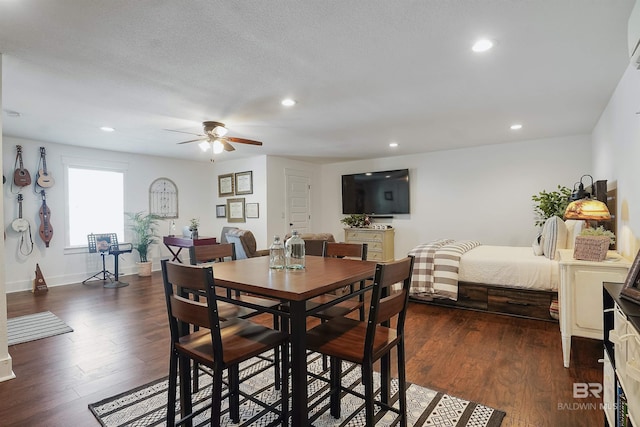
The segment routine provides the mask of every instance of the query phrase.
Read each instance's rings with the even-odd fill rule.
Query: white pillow
[[[554,216],[547,219],[543,227],[541,241],[544,256],[552,260],[556,258],[556,249],[563,249],[566,247],[567,237],[567,230],[566,226],[561,218],[556,216]]]
[[[567,238],[566,249],[574,249],[575,245],[575,241],[576,237],[580,235],[581,231],[585,228],[585,224],[586,224],[584,220],[566,220],[565,224],[567,228]]]
[[[542,256],[543,254],[543,250],[541,244],[541,235],[538,235],[535,239],[532,245],[534,255],[537,256]]]

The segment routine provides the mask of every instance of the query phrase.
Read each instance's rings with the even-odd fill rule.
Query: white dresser
[[[605,261],[597,262],[573,259],[573,249],[559,249],[560,282],[558,295],[559,311],[559,321],[562,340],[563,361],[564,367],[569,367],[570,363],[571,337],[576,336],[603,340],[603,319],[600,314],[603,308],[603,282],[624,282],[631,264],[630,262],[614,251],[609,251]]]
[[[367,243],[367,260],[374,261],[394,261],[394,240],[395,230],[392,228],[384,229],[352,228],[345,228],[345,242],[350,243]]]

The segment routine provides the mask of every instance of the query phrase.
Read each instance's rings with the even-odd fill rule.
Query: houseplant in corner
[[[532,196],[532,200],[535,202],[534,209],[534,213],[536,217],[535,224],[537,226],[542,227],[547,219],[553,216],[557,216],[563,218],[566,208],[569,202],[569,198],[571,194],[571,189],[558,185],[557,190],[548,192],[544,190],[535,195]]]
[[[141,211],[142,212],[126,213],[130,223],[128,227],[133,233],[133,247],[139,254],[140,262],[137,263],[139,276],[150,276],[152,264],[148,259],[148,254],[151,245],[157,243],[158,236],[157,231],[159,216]]]

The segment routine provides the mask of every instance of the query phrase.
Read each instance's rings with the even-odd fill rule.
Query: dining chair
[[[288,349],[289,341],[288,334],[238,317],[223,320],[220,314],[218,297],[216,293],[213,268],[181,264],[162,260],[162,271],[171,339],[171,347],[169,373],[169,387],[167,411],[167,425],[191,425],[194,417],[206,410],[208,406],[194,410],[192,399],[190,362],[194,361],[211,368],[213,377],[210,426],[220,425],[222,398],[228,398],[230,418],[236,424],[240,418],[240,396],[266,408],[277,414],[282,426],[287,425],[289,392],[288,379]],[[241,391],[240,387],[239,364],[268,351],[282,351],[281,365],[274,364],[274,370],[281,370],[282,381],[280,407],[276,404],[268,405],[256,398]],[[176,391],[179,376],[181,418],[176,422]],[[224,370],[228,370],[228,392],[222,395]],[[205,293],[204,301],[193,300],[190,296]],[[202,328],[192,333],[194,326]]]
[[[406,376],[405,371],[404,328],[414,258],[410,256],[401,260],[383,264],[377,264],[371,292],[371,302],[367,322],[346,317],[335,317],[307,331],[307,349],[330,357],[330,395],[331,415],[336,418],[340,418],[340,397],[343,392],[353,394],[365,400],[366,426],[374,426],[374,404],[380,405],[383,409],[398,413],[401,426],[407,426],[406,407]],[[343,359],[361,366],[364,395],[341,385],[341,369]],[[399,409],[389,404],[390,400],[388,384],[389,375],[388,362],[393,348],[397,349],[397,367],[399,384],[398,393]],[[374,363],[382,358],[382,387],[380,400],[375,400],[376,392],[373,385]],[[392,291],[392,285],[402,281],[402,288],[398,291]]]
[[[190,261],[191,265],[196,265],[206,263],[224,262],[226,260],[236,260],[235,243],[224,243],[222,244],[200,245],[189,247]],[[246,319],[264,313],[263,309],[275,309],[280,305],[279,301],[271,299],[257,297],[243,294],[239,291],[232,292],[228,287],[226,293],[227,298],[242,302],[247,304],[251,304],[252,308],[238,305],[235,317]],[[279,316],[273,312],[273,323],[274,329],[280,329],[280,323]],[[194,364],[194,389],[198,389],[198,376],[195,374],[197,370],[197,364]],[[278,370],[275,370],[276,389],[279,389],[280,379]],[[279,353],[276,349],[274,353],[274,361],[277,365],[279,361]]]

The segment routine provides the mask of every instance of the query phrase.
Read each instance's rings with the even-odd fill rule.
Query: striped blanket
[[[426,296],[447,298],[458,301],[458,282],[459,262],[462,255],[468,251],[480,245],[479,241],[456,241],[449,239],[441,239],[426,244],[420,245],[411,250],[409,254],[415,256],[411,287],[411,293]]]

